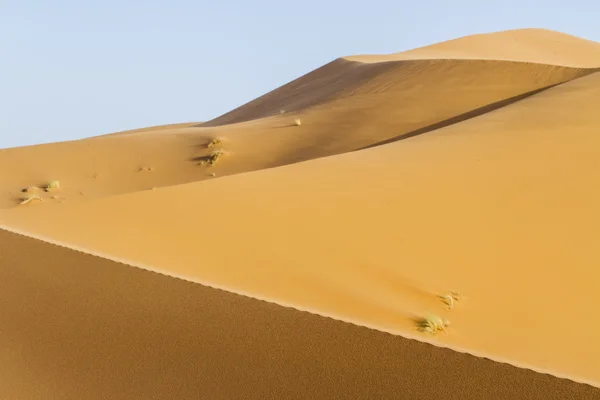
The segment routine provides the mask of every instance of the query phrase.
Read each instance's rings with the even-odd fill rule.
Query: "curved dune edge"
[[[0,304],[7,306],[0,315],[0,338],[4,339],[0,352],[0,393],[6,398],[41,398],[52,400],[71,398],[101,399],[120,398],[149,400],[171,398],[319,399],[346,398],[360,399],[387,398],[481,400],[485,399],[572,400],[595,398],[599,390],[594,387],[465,354],[253,299],[135,268],[125,268],[117,263],[5,231],[0,231],[4,243],[10,244],[12,251],[0,253],[0,259],[9,261],[0,267],[0,274],[9,287],[0,292]]]
[[[409,335],[404,332],[383,329],[377,326],[363,322],[325,313],[318,310],[301,307],[295,304],[287,303],[276,299],[260,296],[254,293],[245,292],[228,288],[187,276],[175,274],[169,271],[159,269],[128,260],[92,251],[88,249],[54,240],[51,238],[35,234],[0,224],[1,230],[73,251],[114,262],[125,266],[151,272],[166,277],[184,281],[217,290],[299,311],[341,322],[407,339],[429,344],[438,348],[448,349],[458,353],[470,355],[482,359],[488,360],[541,374],[547,375],[600,389],[600,382],[560,373],[549,369],[545,369],[503,358],[454,346],[440,345],[432,340],[427,340],[427,335]]]
[[[449,61],[467,62],[469,61],[492,62],[500,62],[522,64],[535,66],[552,67],[556,67],[572,69],[593,70],[600,68],[600,62],[577,64],[566,64],[539,61],[539,62],[523,59],[492,57],[487,58],[478,56],[468,57],[469,56],[461,57],[457,55],[450,55],[446,56],[433,54],[429,57],[417,55],[413,56],[404,56],[405,53],[397,53],[398,55],[391,54],[389,55],[384,54],[378,55],[365,55],[343,56],[336,59],[334,61],[342,60],[342,61],[367,65],[412,62]],[[369,58],[373,58],[375,61],[369,61]],[[201,125],[206,122],[201,122],[196,125]]]
[[[317,80],[322,85],[334,86],[348,74],[361,75],[347,66],[352,63],[365,76],[376,75],[395,63],[401,63],[441,61],[483,61],[512,62],[544,66],[551,66],[567,68],[600,68],[600,43],[588,40],[560,32],[541,29],[517,29],[506,31],[470,35],[398,53],[383,55],[360,55],[341,57],[292,81],[205,123],[200,126],[217,126],[260,118],[279,111],[278,107],[289,107],[295,111],[306,107],[294,105],[294,97],[305,90],[305,86],[311,84],[311,80]],[[260,113],[256,109],[265,107],[264,102],[270,101],[271,97],[282,98],[288,97],[293,104],[280,104],[275,107],[266,107],[266,112]],[[329,72],[338,73],[343,73],[331,82],[327,82]]]
[[[266,169],[348,152],[379,144],[453,124],[501,108],[539,92],[589,75],[596,70],[547,66],[543,67],[515,63],[497,62],[480,63],[469,61],[458,63],[442,61],[431,64],[414,63],[379,74],[370,82],[356,82],[354,76],[339,87],[341,97],[301,112],[302,126],[292,126],[296,113],[264,117],[257,120],[211,128],[162,126],[80,140],[5,150],[0,150],[0,169],[19,170],[0,178],[0,208],[11,208],[17,206],[22,196],[20,189],[57,179],[64,183],[60,196],[71,202],[213,179],[236,174]],[[233,156],[213,167],[200,166],[198,161],[212,150],[202,147],[215,137],[224,138],[223,149]],[[307,101],[314,101],[314,87],[306,92]],[[288,100],[277,95],[276,102]],[[351,88],[358,88],[354,94]]]
[[[411,56],[404,56],[404,53],[398,53],[398,57],[393,54],[369,55],[363,55],[343,56],[336,59],[334,61],[340,60],[367,65],[374,64],[413,62],[442,61],[471,61],[494,62],[500,62],[515,63],[531,65],[557,67],[573,69],[596,69],[600,67],[600,62],[587,64],[574,64],[530,61],[525,59],[505,58],[496,57],[466,56],[462,57],[457,55],[443,55],[433,54],[429,57],[419,55]],[[206,122],[199,122],[198,126]],[[373,58],[373,61],[369,61],[369,58]]]
[[[92,136],[86,139],[96,138],[108,136],[123,135],[140,134],[152,132],[158,132],[168,130],[175,130],[189,128],[198,125],[202,124],[202,122],[184,122],[182,123],[174,123],[157,125],[134,129],[130,129],[122,131],[114,132]]]
[[[271,117],[293,118],[294,115],[303,116],[324,106],[365,94],[379,91],[381,87],[398,85],[399,78],[416,80],[410,83],[422,83],[428,80],[418,76],[422,69],[435,72],[435,68],[429,68],[427,64],[437,64],[438,68],[443,69],[445,64],[476,68],[479,63],[495,67],[515,67],[525,69],[551,69],[562,70],[563,74],[569,73],[573,76],[561,79],[557,77],[553,82],[534,87],[525,88],[512,96],[516,96],[542,87],[565,83],[585,76],[600,70],[600,62],[587,66],[565,66],[558,64],[503,59],[467,58],[438,58],[394,59],[371,62],[357,61],[354,56],[338,58],[233,109],[213,119],[193,126],[208,128],[219,128],[231,125],[257,121]],[[453,70],[444,78],[462,77]],[[279,115],[280,110],[285,110],[285,115]],[[597,56],[600,57],[600,43]],[[470,74],[479,74],[472,70]],[[387,78],[390,82],[383,82]]]
[[[523,61],[572,67],[599,66],[597,59],[589,54],[600,51],[600,44],[593,41],[557,31],[535,28],[526,28],[468,35],[396,53],[377,55],[359,55],[347,57],[350,59],[369,63],[390,60],[409,60],[438,58],[451,59],[470,59],[516,61]]]

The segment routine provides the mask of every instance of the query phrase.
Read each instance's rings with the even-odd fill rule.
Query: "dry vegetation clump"
[[[222,143],[223,141],[223,139],[221,138],[213,138],[207,145],[208,148],[211,148],[217,145]]]
[[[217,149],[209,154],[209,155],[202,157],[199,163],[199,164],[203,166],[206,165],[210,166],[214,166],[221,157],[225,154],[223,149]]]
[[[436,334],[445,330],[450,324],[450,322],[436,315],[430,315],[424,318],[420,318],[415,321],[417,326],[420,331],[432,334]]]
[[[447,309],[453,309],[455,304],[455,302],[459,301],[461,297],[459,293],[455,292],[450,292],[439,296],[439,297],[444,304],[449,308]]]
[[[60,182],[57,180],[52,180],[46,184],[45,189],[48,192],[60,188]]]
[[[224,155],[224,151],[221,149],[220,149],[212,152],[208,157],[207,161],[208,165],[212,166],[216,164],[219,159]]]
[[[301,126],[302,122],[300,118],[296,118],[295,120],[294,118],[294,125],[297,126]]]

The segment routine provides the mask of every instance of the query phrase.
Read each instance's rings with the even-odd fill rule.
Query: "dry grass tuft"
[[[450,292],[442,295],[438,296],[441,300],[448,308],[449,309],[453,309],[456,302],[460,300],[461,296],[459,293],[455,292]]]
[[[207,159],[207,163],[210,167],[211,166],[215,165],[220,158],[224,155],[224,151],[221,149],[213,151],[208,157]]]
[[[295,126],[299,126],[303,123],[302,122],[300,118],[296,118],[295,120],[294,118],[294,124]]]
[[[415,321],[418,329],[423,332],[432,334],[436,334],[445,330],[450,324],[450,322],[436,315],[430,315],[424,318],[420,318]]]
[[[48,182],[45,188],[46,191],[48,192],[60,188],[60,183],[58,180],[55,180]]]
[[[207,145],[208,148],[211,148],[223,142],[223,139],[221,138],[213,138]]]

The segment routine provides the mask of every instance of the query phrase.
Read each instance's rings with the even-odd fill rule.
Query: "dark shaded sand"
[[[4,400],[41,399],[145,399],[493,399],[586,400],[600,398],[600,389],[387,334],[150,272],[0,230],[0,283],[0,398]]]

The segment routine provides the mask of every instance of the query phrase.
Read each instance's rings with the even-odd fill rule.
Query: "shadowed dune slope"
[[[572,400],[599,398],[600,389],[375,331],[149,272],[0,230],[0,280],[3,284],[0,294],[0,397],[5,400],[38,399],[56,400],[161,399],[412,399],[485,400],[489,399]]]
[[[462,70],[473,68],[465,77],[458,71],[446,74],[445,83],[452,85],[454,90],[460,90],[457,80],[465,79],[467,84],[474,83],[470,80],[487,75],[476,66],[490,68],[493,64],[480,62],[484,60],[530,63],[537,64],[535,74],[547,76],[549,71],[543,66],[559,66],[577,68],[600,68],[600,44],[563,33],[540,29],[523,29],[468,36],[404,52],[388,55],[372,55],[352,56],[340,58],[271,92],[203,125],[210,126],[233,123],[270,116],[278,113],[282,108],[286,111],[300,111],[330,100],[343,98],[349,95],[364,95],[376,92],[390,91],[399,94],[410,88],[397,83],[400,73],[391,80],[389,72],[403,70],[402,76],[419,81],[412,84],[415,89],[428,80],[417,79],[424,72],[446,68]],[[499,87],[507,84],[514,75],[505,71],[501,74],[496,74],[495,79],[485,81],[488,86],[495,83]],[[376,79],[381,75],[385,75],[377,82],[369,82]],[[478,61],[474,65],[463,61]],[[448,93],[454,99],[462,97]],[[434,87],[440,83],[436,80]]]
[[[101,199],[84,203],[35,205],[0,211],[0,220],[9,226],[176,275],[365,325],[542,370],[598,384],[600,377],[598,369],[600,324],[593,316],[600,301],[600,251],[596,243],[600,235],[600,191],[596,183],[600,157],[600,114],[596,111],[600,98],[600,74],[594,74],[551,89],[504,108],[427,134],[366,150],[211,181]],[[436,312],[453,321],[450,334],[429,338],[415,332],[411,317]],[[445,311],[435,295],[448,290],[460,291],[466,297],[454,311]]]
[[[269,93],[200,126],[207,127],[237,123],[274,116],[292,123],[294,117],[299,116],[308,122],[320,118],[331,120],[345,128],[352,126],[339,116],[339,111],[354,123],[360,115],[361,125],[378,124],[378,118],[367,113],[381,108],[381,115],[386,115],[385,121],[390,124],[393,118],[413,122],[419,119],[419,113],[437,114],[439,120],[453,115],[444,114],[445,110],[460,109],[464,112],[498,101],[563,82],[582,76],[596,68],[574,68],[551,65],[510,61],[437,59],[421,60],[394,60],[366,63],[342,58],[334,61]],[[466,103],[471,105],[466,108],[460,108]],[[596,58],[600,55],[599,48]]]

